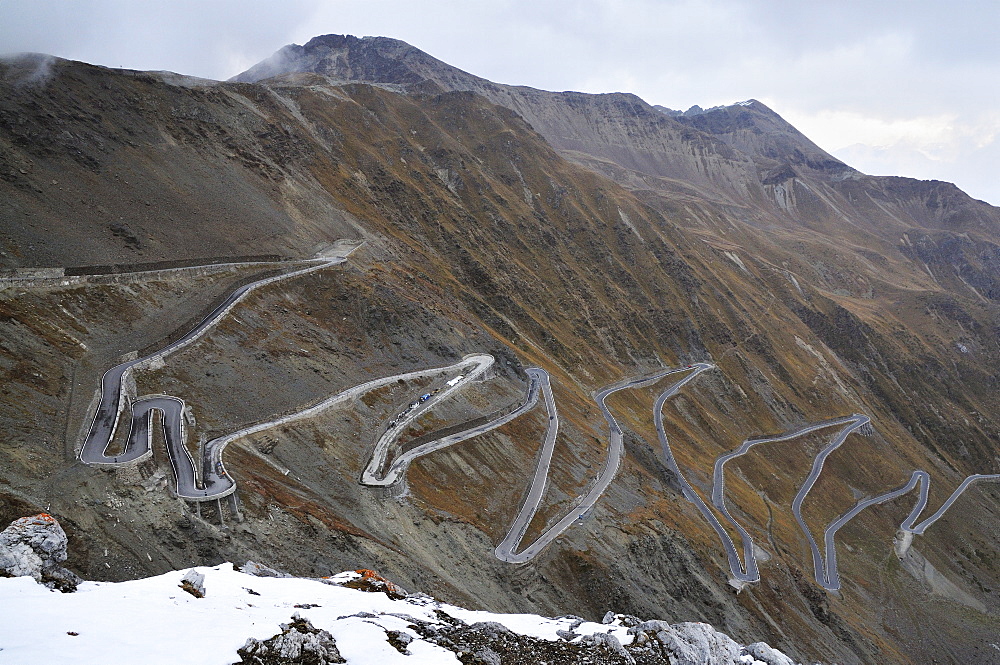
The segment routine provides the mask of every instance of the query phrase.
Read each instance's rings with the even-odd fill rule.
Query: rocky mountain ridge
[[[455,68],[399,40],[382,37],[359,38],[348,35],[327,35],[311,39],[305,46],[289,45],[231,81],[253,82],[295,73],[316,73],[331,81],[353,81],[395,86],[412,91],[472,91],[519,114],[565,156],[635,189],[656,188],[656,179],[680,180],[689,186],[698,182],[713,194],[737,203],[761,193],[747,186],[752,182],[765,189],[765,197],[782,208],[782,200],[767,188],[798,178],[812,176],[827,184],[848,179],[876,185],[883,179],[861,174],[822,150],[773,111],[755,99],[692,113],[666,114],[630,93],[589,94],[569,92],[554,93],[521,86],[497,84]],[[949,190],[947,207],[961,209],[961,215],[973,215],[995,239],[1000,222],[995,208],[948,188],[954,185],[930,182],[922,186]],[[688,156],[693,155],[713,168],[694,166]],[[826,201],[827,207],[836,212],[836,201]],[[919,181],[899,178],[915,188]],[[747,159],[756,166],[757,174],[748,169]],[[727,151],[717,140],[736,150]]]

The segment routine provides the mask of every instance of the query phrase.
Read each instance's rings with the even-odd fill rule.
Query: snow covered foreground
[[[297,614],[332,634],[345,662],[360,665],[437,665],[461,662],[454,651],[430,642],[413,629],[414,620],[444,627],[457,624],[448,617],[467,623],[496,622],[518,634],[553,642],[586,641],[586,635],[611,634],[624,646],[637,638],[618,618],[602,624],[566,617],[554,619],[525,614],[497,614],[446,605],[420,593],[396,600],[383,593],[373,593],[339,586],[361,577],[353,571],[325,579],[259,577],[236,571],[232,564],[193,569],[204,576],[204,597],[199,598],[180,587],[186,571],[177,571],[150,578],[118,583],[83,582],[74,594],[50,590],[29,577],[0,579],[0,662],[4,665],[59,665],[170,664],[228,665],[241,660],[236,651],[251,637],[264,640],[273,636]],[[761,663],[743,649],[726,663]],[[399,633],[413,638],[400,647]],[[396,646],[390,643],[390,635],[397,635]]]

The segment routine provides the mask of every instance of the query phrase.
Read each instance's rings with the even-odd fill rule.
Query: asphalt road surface
[[[654,423],[661,445],[666,464],[675,476],[681,488],[683,496],[690,502],[694,504],[709,522],[719,537],[725,550],[734,580],[739,584],[759,581],[760,577],[751,540],[744,540],[744,554],[746,565],[741,562],[738,552],[729,534],[712,511],[683,474],[673,454],[664,430],[662,409],[667,399],[673,396],[683,384],[695,378],[699,374],[715,366],[705,363],[696,365],[697,371],[669,389],[658,397],[654,405]]]
[[[362,478],[362,484],[373,486],[389,486],[401,480],[412,462],[421,457],[491,431],[519,417],[537,404],[540,381],[548,382],[548,374],[537,368],[528,368],[529,385],[525,401],[516,409],[487,423],[422,444],[402,454],[393,461],[384,477],[380,478],[373,472],[374,457]],[[455,389],[463,384],[456,384]],[[439,400],[445,393],[438,396]]]
[[[151,453],[150,419],[153,410],[159,410],[163,416],[163,429],[168,451],[176,476],[178,497],[194,500],[204,500],[217,498],[233,492],[236,486],[230,478],[217,475],[213,466],[210,474],[205,476],[203,486],[198,487],[194,464],[185,446],[182,419],[183,401],[168,396],[145,398],[129,403],[123,385],[133,368],[156,360],[160,360],[197,340],[252,291],[268,284],[312,272],[344,262],[344,257],[311,260],[312,266],[253,282],[237,289],[194,328],[178,340],[151,355],[122,363],[106,371],[102,377],[100,399],[93,422],[80,452],[80,460],[85,464],[109,466],[121,466],[148,457]],[[132,426],[123,451],[118,455],[107,455],[106,451],[114,437],[120,417],[127,409],[132,411]],[[137,421],[137,409],[140,415]]]
[[[713,476],[712,503],[732,526],[740,533],[743,545],[745,564],[741,564],[735,547],[728,534],[703,502],[698,506],[719,534],[728,557],[733,578],[741,582],[754,582],[760,579],[752,537],[730,513],[725,501],[725,465],[733,459],[743,455],[756,445],[790,440],[818,430],[836,426],[842,427],[814,459],[811,471],[796,494],[791,507],[799,526],[809,543],[817,582],[827,590],[836,591],[841,588],[835,543],[835,538],[838,531],[866,508],[894,500],[920,486],[918,501],[899,529],[906,534],[921,534],[944,514],[971,484],[980,480],[1000,480],[1000,474],[977,474],[967,477],[933,515],[914,526],[919,515],[925,510],[928,500],[930,477],[927,472],[920,470],[912,472],[909,481],[901,487],[877,496],[860,501],[826,528],[823,535],[824,545],[822,553],[801,513],[802,505],[821,474],[827,458],[842,445],[849,435],[855,432],[865,433],[870,427],[870,418],[862,413],[806,426],[781,435],[747,440],[738,449],[720,456],[715,462]],[[699,504],[701,498],[695,495],[694,503]],[[691,487],[683,480],[682,486]]]
[[[809,474],[794,498],[792,504],[792,510],[796,520],[807,539],[809,543],[813,561],[815,577],[820,584],[829,589],[828,585],[831,575],[836,576],[836,558],[832,556],[833,568],[832,572],[825,562],[811,531],[805,522],[801,514],[801,506],[817,480],[829,455],[839,448],[850,434],[870,424],[870,418],[862,414],[854,414],[844,419],[840,419],[805,428],[796,432],[793,436],[800,436],[824,426],[843,424],[847,425],[838,432],[827,446],[822,449],[815,459]],[[784,438],[792,438],[790,434]]]
[[[462,379],[416,407],[380,436],[374,447],[371,458],[360,478],[362,484],[372,486],[387,486],[395,483],[400,479],[411,461],[417,457],[459,442],[478,434],[472,434],[463,438],[461,433],[425,444],[406,453],[396,460],[385,476],[379,478],[379,472],[385,464],[389,450],[411,423],[431,408],[481,376],[494,364],[494,356],[487,354],[474,354],[465,357],[462,362],[445,369],[458,370],[472,365],[472,369],[465,371]],[[444,371],[439,369],[434,372]]]
[[[921,485],[917,501],[912,511],[900,526],[900,531],[910,536],[923,534],[927,528],[940,519],[972,484],[979,481],[1000,481],[1000,474],[974,474],[965,478],[938,510],[925,520],[914,526],[914,522],[925,509],[928,501],[930,476],[926,471],[917,470],[912,472],[910,479],[904,486],[881,495],[861,501],[827,527],[824,536],[824,543],[827,555],[827,567],[824,579],[820,579],[817,571],[817,581],[829,590],[839,590],[841,586],[837,563],[837,557],[835,545],[835,536],[838,530],[866,508],[893,500],[911,491],[915,486]]]
[[[615,477],[624,456],[623,432],[605,403],[606,398],[617,391],[650,385],[671,374],[684,372],[697,368],[712,368],[709,364],[700,364],[695,366],[663,370],[652,375],[627,380],[602,389],[593,395],[608,424],[610,429],[608,456],[602,470],[589,490],[564,517],[548,528],[532,543],[519,553],[515,552],[540,505],[548,475],[558,429],[558,417],[547,374],[542,387],[547,409],[550,417],[546,435],[528,494],[510,530],[495,552],[498,559],[511,563],[524,563],[531,560],[567,529],[587,514],[594,506]],[[699,369],[673,386],[671,395],[704,369]]]
[[[533,376],[539,383],[548,417],[546,432],[529,489],[521,508],[505,538],[495,549],[495,555],[498,559],[511,563],[522,563],[533,558],[542,547],[553,539],[558,533],[541,543],[546,533],[521,554],[515,554],[514,550],[522,539],[541,502],[548,476],[559,427],[559,419],[555,401],[552,393],[549,374],[540,368],[532,368]]]

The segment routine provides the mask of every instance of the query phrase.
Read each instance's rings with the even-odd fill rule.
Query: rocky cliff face
[[[561,420],[550,479],[526,543],[560,519],[587,490],[607,458],[609,428],[593,400],[594,390],[628,377],[703,360],[716,364],[664,406],[665,431],[695,491],[710,498],[714,460],[747,440],[858,412],[872,416],[874,435],[852,437],[829,458],[802,511],[815,536],[858,501],[902,485],[917,468],[932,475],[929,513],[971,473],[994,473],[1000,432],[996,209],[971,200],[951,185],[864,176],[827,157],[768,110],[755,104],[669,117],[632,96],[564,94],[500,86],[447,67],[399,41],[328,37],[292,49],[247,76],[260,82],[207,83],[56,61],[44,84],[25,84],[25,63],[0,64],[2,262],[7,269],[115,264],[128,270],[255,254],[302,258],[341,238],[367,240],[345,265],[258,291],[202,339],[158,367],[136,372],[134,393],[181,395],[192,408],[191,443],[302,408],[372,378],[451,364],[466,353],[491,352],[498,360],[494,377],[431,413],[402,444],[485,417],[523,399],[527,364],[549,370]],[[263,433],[227,448],[225,460],[238,482],[242,522],[227,504],[183,505],[169,495],[171,467],[158,444],[151,460],[114,472],[80,466],[75,456],[102,373],[129,352],[154,350],[210,312],[229,291],[276,268],[247,265],[202,272],[4,282],[0,345],[3,513],[50,504],[63,518],[79,572],[118,579],[224,560],[270,560],[295,573],[318,575],[362,564],[448,599],[511,611],[621,613],[706,621],[746,642],[761,637],[803,661],[913,662],[928,655],[957,664],[988,653],[1000,588],[997,490],[980,484],[912,545],[926,563],[904,567],[892,557],[892,539],[915,495],[866,510],[837,535],[842,591],[829,594],[814,582],[810,549],[789,505],[831,434],[822,432],[757,448],[727,467],[726,500],[760,550],[762,580],[735,594],[719,540],[663,461],[651,408],[669,382],[617,392],[607,402],[625,432],[625,457],[618,474],[594,509],[527,565],[513,567],[493,557],[528,488],[548,419],[542,406],[500,429],[414,463],[404,487],[371,490],[357,484],[375,436],[423,384],[393,385],[311,421]]]

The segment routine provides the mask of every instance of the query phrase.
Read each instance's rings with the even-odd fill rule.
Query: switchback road
[[[205,477],[205,486],[199,489],[194,465],[187,452],[183,427],[183,401],[167,396],[147,398],[130,403],[123,387],[133,368],[151,364],[185,347],[199,339],[251,292],[266,285],[337,265],[347,260],[345,256],[309,260],[310,266],[284,274],[252,282],[237,289],[194,328],[179,339],[156,352],[145,357],[124,362],[106,371],[102,377],[100,399],[91,427],[80,451],[79,458],[85,464],[116,467],[148,458],[152,453],[150,423],[152,411],[157,410],[162,414],[164,435],[176,478],[176,490],[179,497],[194,500],[207,500],[227,495],[236,488],[231,479],[219,477],[212,468],[210,476]],[[108,455],[107,450],[114,438],[119,420],[126,409],[133,411],[132,425],[121,455]]]
[[[549,416],[548,428],[530,488],[519,513],[505,538],[495,550],[496,558],[509,563],[524,563],[532,559],[567,529],[592,509],[616,475],[624,455],[624,445],[623,432],[605,403],[606,398],[617,391],[650,385],[669,375],[688,371],[693,368],[711,368],[706,363],[687,368],[667,369],[649,376],[626,380],[600,390],[593,396],[610,427],[608,456],[602,470],[589,490],[564,517],[548,528],[532,543],[518,554],[514,551],[523,538],[528,526],[539,508],[547,479],[558,430],[558,417],[547,374],[542,388]],[[673,394],[704,369],[699,369],[673,386],[668,393]]]
[[[824,532],[824,547],[821,551],[801,513],[803,504],[821,474],[827,459],[853,433],[871,434],[871,419],[862,413],[848,416],[809,425],[780,435],[746,440],[739,448],[717,458],[714,465],[712,495],[712,504],[739,533],[743,542],[743,559],[746,563],[741,563],[735,545],[714,514],[681,476],[681,483],[685,497],[697,505],[719,535],[729,560],[731,573],[737,584],[760,581],[760,574],[756,559],[753,539],[743,526],[731,515],[725,501],[725,465],[730,461],[747,453],[757,445],[791,440],[825,428],[840,426],[841,428],[814,459],[810,472],[794,498],[791,507],[796,520],[810,547],[816,581],[827,590],[836,591],[841,588],[835,543],[835,537],[838,531],[866,508],[894,500],[920,486],[919,496],[913,509],[901,525],[900,531],[908,535],[921,534],[947,511],[972,483],[981,480],[1000,480],[1000,474],[977,474],[967,477],[934,514],[918,524],[914,524],[927,505],[930,479],[929,473],[921,470],[914,471],[906,485],[880,495],[860,501],[852,508],[829,525]],[[661,428],[662,420],[658,420],[657,426],[670,466],[675,473],[679,473]]]
[[[930,476],[925,470],[912,471],[910,479],[904,486],[875,497],[861,501],[827,527],[824,536],[824,544],[827,555],[827,565],[826,572],[822,580],[817,568],[817,581],[826,588],[833,591],[840,590],[841,584],[837,564],[835,537],[837,531],[866,508],[893,500],[911,491],[915,486],[920,485],[917,502],[909,515],[901,524],[900,530],[907,538],[904,551],[913,535],[921,535],[934,523],[939,520],[963,493],[976,481],[1000,481],[1000,474],[974,474],[966,477],[934,514],[914,526],[914,523],[925,509],[928,501]]]
[[[385,463],[389,450],[411,423],[428,410],[485,373],[494,363],[493,355],[486,354],[474,354],[465,357],[462,362],[446,369],[455,370],[471,366],[459,380],[408,413],[400,419],[380,436],[374,447],[371,458],[361,476],[361,484],[373,486],[387,486],[395,483],[402,477],[412,460],[435,450],[439,450],[498,426],[503,423],[476,428],[474,434],[458,433],[420,446],[399,456],[383,478],[378,475]]]
[[[838,418],[809,425],[781,435],[746,440],[739,448],[721,456],[715,461],[713,475],[712,503],[739,533],[743,544],[743,563],[736,567],[732,564],[740,561],[728,533],[722,541],[727,552],[733,577],[739,582],[757,582],[759,578],[754,542],[750,534],[730,513],[725,501],[725,465],[731,460],[746,454],[755,446],[794,439],[818,430],[840,425],[844,426],[815,459],[809,475],[793,500],[792,509],[798,523],[810,544],[817,580],[825,577],[823,559],[812,535],[801,516],[801,505],[819,477],[827,457],[842,444],[850,433],[868,426],[870,421],[867,416],[856,414],[849,417]],[[725,531],[717,521],[717,531]]]
[[[373,472],[374,456],[361,480],[362,484],[373,486],[389,486],[402,479],[410,465],[414,460],[436,451],[452,446],[474,437],[484,434],[512,421],[533,408],[537,404],[540,381],[544,381],[543,386],[548,383],[548,374],[538,368],[528,368],[529,385],[525,401],[514,410],[487,423],[425,443],[402,454],[393,461],[384,477],[380,478]]]

